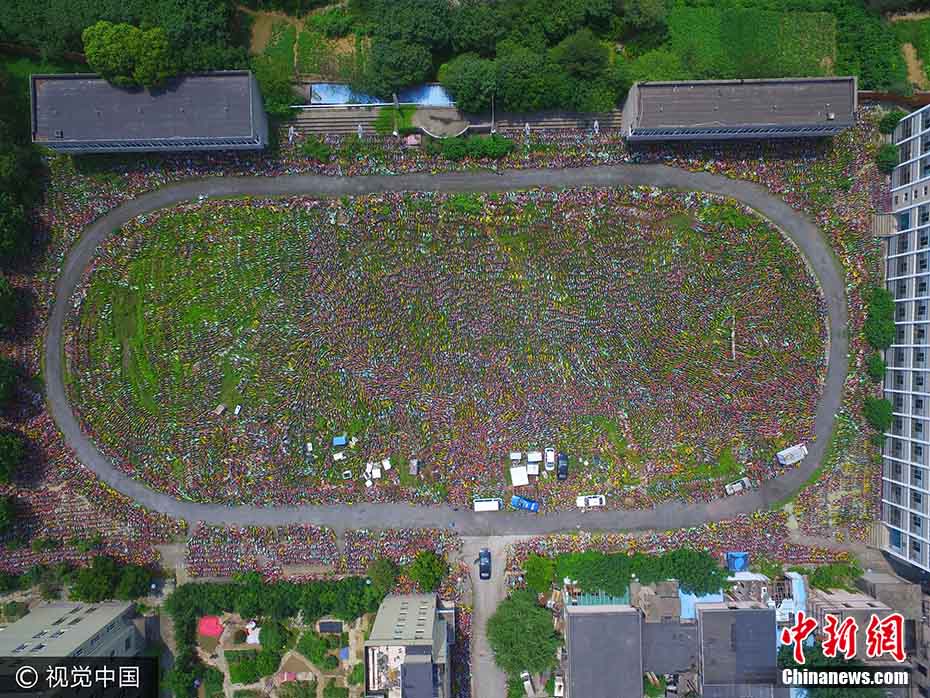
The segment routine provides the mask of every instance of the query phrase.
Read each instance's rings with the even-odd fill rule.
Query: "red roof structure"
[[[199,619],[198,626],[198,634],[209,637],[219,638],[223,631],[223,626],[217,616],[204,616]]]

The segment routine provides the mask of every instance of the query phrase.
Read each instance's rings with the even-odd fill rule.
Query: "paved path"
[[[152,510],[186,520],[235,525],[275,525],[307,521],[339,530],[357,528],[450,527],[465,535],[537,534],[582,528],[589,530],[672,529],[697,525],[763,509],[797,491],[816,468],[830,440],[835,414],[840,408],[848,363],[847,313],[843,273],[824,236],[810,220],[759,185],[710,174],[690,172],[660,165],[624,165],[560,170],[426,174],[340,178],[320,176],[244,177],[219,177],[169,185],[129,201],[106,214],[88,227],[64,260],[47,329],[43,372],[51,414],[81,462],[108,484]],[[454,192],[502,191],[543,186],[554,188],[642,185],[712,192],[737,198],[766,217],[786,234],[801,251],[823,289],[829,321],[829,360],[824,390],[817,407],[815,425],[816,439],[809,447],[809,456],[793,471],[764,483],[750,493],[699,504],[668,502],[649,510],[585,512],[569,511],[536,516],[513,512],[477,514],[444,506],[418,507],[403,503],[272,507],[191,503],[155,491],[118,470],[81,430],[68,402],[63,377],[62,333],[72,296],[98,245],[120,226],[139,215],[202,196],[353,195],[390,191],[431,191]]]

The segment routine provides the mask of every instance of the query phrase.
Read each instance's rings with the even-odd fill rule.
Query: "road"
[[[500,173],[482,172],[340,178],[313,176],[285,176],[273,178],[212,178],[169,185],[129,201],[106,214],[89,226],[64,259],[45,336],[43,375],[50,412],[80,461],[103,481],[148,508],[183,520],[232,525],[276,525],[305,522],[333,527],[339,533],[352,528],[451,528],[465,536],[462,559],[471,564],[482,546],[492,550],[494,576],[490,582],[481,582],[472,564],[474,588],[472,669],[473,695],[495,698],[506,696],[506,678],[495,665],[484,632],[487,619],[506,594],[505,575],[507,536],[545,533],[579,529],[592,530],[670,529],[697,525],[763,509],[797,491],[817,467],[830,439],[836,412],[840,409],[848,364],[847,312],[843,271],[822,234],[810,220],[759,185],[706,173],[695,173],[659,165],[622,165],[562,170],[529,170]],[[151,489],[116,468],[82,431],[68,401],[64,383],[62,335],[72,296],[100,246],[120,226],[140,215],[200,197],[304,195],[338,196],[393,191],[473,192],[514,190],[537,187],[558,188],[642,185],[724,194],[740,200],[776,225],[800,250],[823,291],[828,317],[828,370],[815,417],[815,439],[809,446],[809,454],[795,470],[760,485],[750,493],[699,504],[667,502],[648,510],[586,512],[570,511],[534,516],[512,512],[479,515],[445,506],[417,506],[401,503],[340,505],[264,506],[202,504],[179,500]]]
[[[798,490],[815,469],[828,446],[836,412],[840,409],[848,363],[847,311],[843,273],[824,236],[808,218],[759,185],[712,174],[686,171],[661,165],[620,165],[559,170],[536,170],[353,177],[299,176],[263,177],[220,177],[172,184],[130,200],[107,213],[89,226],[64,259],[46,332],[43,375],[50,412],[79,460],[103,481],[148,508],[184,520],[233,525],[277,525],[306,522],[333,527],[338,533],[347,529],[402,527],[451,528],[464,535],[538,534],[576,529],[597,530],[666,529],[692,526],[762,509]],[[641,185],[710,192],[737,198],[776,225],[800,250],[823,290],[828,318],[828,368],[815,419],[815,439],[809,446],[809,455],[794,471],[765,482],[749,493],[699,504],[668,501],[648,510],[584,512],[566,511],[534,516],[513,512],[479,515],[445,506],[415,506],[403,503],[376,503],[345,505],[266,506],[206,504],[180,500],[150,488],[116,468],[81,429],[69,403],[65,387],[62,342],[63,331],[74,292],[95,255],[97,247],[119,227],[140,215],[200,197],[307,195],[336,196],[395,191],[475,192],[513,190],[537,187],[558,188]]]

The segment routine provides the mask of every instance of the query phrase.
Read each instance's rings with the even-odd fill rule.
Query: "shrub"
[[[365,668],[364,663],[359,663],[354,665],[346,681],[351,685],[361,685],[365,679]]]
[[[492,94],[495,88],[495,67],[494,62],[471,53],[467,53],[458,56],[441,67],[439,71],[439,81],[455,100],[458,108],[465,112],[480,112],[490,107]]]
[[[894,313],[894,299],[886,289],[879,287],[874,287],[868,299],[867,315],[863,330],[867,341],[873,348],[880,350],[887,349],[892,343],[895,336]]]
[[[865,398],[863,409],[863,413],[868,423],[878,432],[885,432],[891,425],[893,418],[893,411],[891,403],[886,399],[872,397],[870,396]]]
[[[529,556],[524,566],[525,578],[527,586],[530,590],[539,593],[548,593],[555,578],[555,562],[550,558],[533,554]]]
[[[349,693],[348,688],[336,686],[334,679],[331,679],[329,683],[324,687],[323,694],[323,698],[348,698]]]
[[[324,11],[310,15],[306,23],[308,28],[320,32],[329,38],[336,38],[345,36],[352,32],[357,17],[342,6],[328,8]]]
[[[872,382],[879,383],[883,381],[886,370],[886,364],[880,352],[874,352],[868,356],[866,363],[867,373]]]
[[[329,671],[333,671],[339,667],[339,660],[336,656],[331,654],[327,654],[323,659],[321,666],[322,669]]]
[[[399,569],[396,563],[388,558],[382,557],[372,562],[368,569],[368,576],[371,580],[373,586],[383,593],[388,593],[393,587],[399,573]]]
[[[899,110],[893,110],[883,115],[878,126],[880,133],[888,135],[893,133],[897,125],[904,116],[906,116],[906,112]]]
[[[331,156],[331,147],[324,142],[318,137],[314,136],[310,136],[299,145],[298,149],[301,154],[309,159],[321,162],[327,162]]]
[[[898,163],[898,152],[896,147],[891,144],[885,144],[877,151],[875,158],[878,169],[883,173],[890,174],[894,169]]]
[[[512,152],[515,146],[511,139],[495,134],[488,136],[474,136],[467,138],[456,137],[443,140],[440,143],[441,152],[443,156],[452,161],[458,161],[468,157],[478,159],[484,158],[493,159],[499,159],[505,157]]]

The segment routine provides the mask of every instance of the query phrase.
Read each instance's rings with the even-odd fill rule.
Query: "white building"
[[[882,520],[884,524],[882,547],[888,552],[925,570],[929,570],[930,526],[927,516],[930,499],[930,472],[927,468],[930,451],[930,403],[928,363],[930,322],[930,173],[930,106],[908,115],[897,126],[893,138],[899,152],[899,164],[892,174],[892,205],[897,231],[889,237],[886,261],[886,287],[895,299],[895,338],[885,357],[888,367],[884,384],[885,396],[893,405],[893,423],[885,438],[883,448]]]

